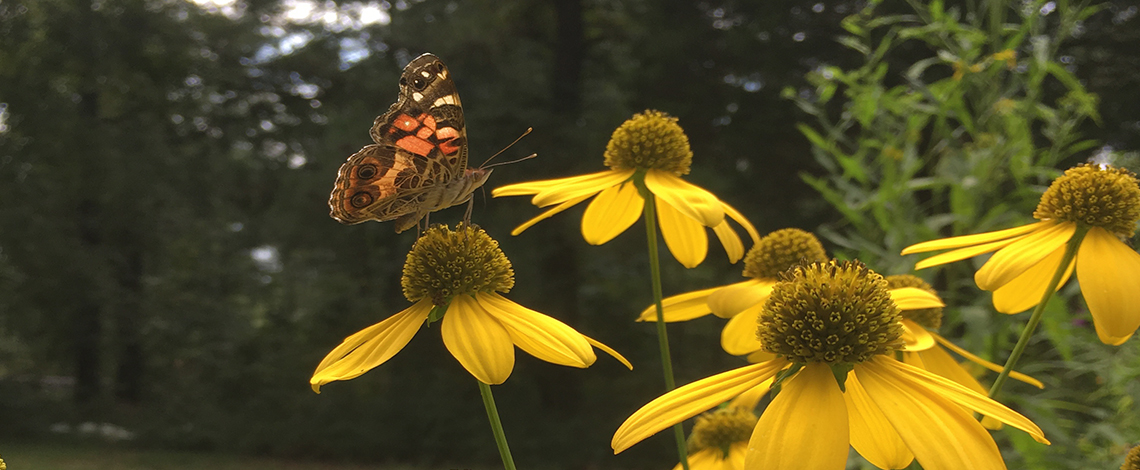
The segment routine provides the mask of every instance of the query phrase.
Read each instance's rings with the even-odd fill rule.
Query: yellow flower
[[[1061,287],[1075,271],[1100,341],[1118,346],[1131,337],[1140,324],[1140,254],[1123,242],[1133,236],[1140,216],[1140,188],[1134,174],[1125,169],[1108,166],[1081,165],[1070,169],[1052,183],[1043,195],[1034,215],[1040,222],[1004,230],[924,242],[904,248],[903,255],[946,249],[953,250],[919,261],[916,270],[965,259],[989,252],[996,252],[975,274],[975,282],[982,289],[993,292],[993,304],[997,311],[1010,314],[1022,312],[1031,308],[1041,300],[1049,283],[1061,264],[1069,244],[1079,242],[1074,260],[1069,262],[1057,287]]]
[[[749,408],[732,405],[698,416],[688,439],[688,458],[690,470],[743,470],[749,437],[758,419]],[[680,470],[684,467],[679,462],[673,470]]]
[[[957,383],[891,358],[903,345],[899,310],[887,289],[885,280],[859,263],[833,261],[794,268],[785,281],[775,285],[760,320],[758,331],[767,351],[779,355],[776,359],[746,366],[691,383],[659,397],[638,410],[619,427],[610,445],[618,453],[651,435],[775,378],[779,390],[752,431],[745,459],[745,469],[783,469],[840,470],[845,467],[849,445],[879,469],[902,469],[916,459],[927,470],[971,469],[996,470],[1005,468],[1000,452],[989,433],[966,410],[973,410],[1029,433],[1037,442],[1048,443],[1039,427],[1016,412]]]
[[[903,362],[923,369],[953,381],[983,395],[989,393],[978,380],[948,353],[947,349],[989,370],[1000,373],[1004,367],[985,360],[954,344],[935,332],[941,325],[942,317],[942,307],[934,307],[901,311],[904,329],[904,341],[908,344],[902,354]],[[886,277],[890,289],[915,288],[937,295],[933,288],[923,280],[913,275],[895,275]],[[1010,377],[1043,389],[1045,385],[1033,378],[1015,371],[1011,371]],[[1000,428],[1000,423],[987,417],[981,423],[992,430]]]
[[[721,333],[721,346],[729,354],[748,357],[749,362],[760,362],[772,359],[774,355],[763,350],[762,344],[756,334],[756,326],[763,307],[780,275],[795,266],[827,260],[826,253],[821,243],[813,234],[799,229],[789,228],[775,231],[765,236],[750,249],[745,259],[744,276],[752,279],[738,283],[676,295],[662,300],[665,322],[687,321],[710,314],[729,319]],[[914,288],[901,287],[890,291],[893,299],[904,309],[942,307],[943,303],[935,294]],[[656,321],[655,305],[642,311],[637,321]]]
[[[688,173],[692,155],[687,137],[674,118],[657,111],[647,111],[631,118],[614,131],[605,153],[605,163],[611,170],[596,173],[559,179],[518,183],[496,188],[492,193],[493,197],[506,196],[533,195],[532,203],[539,207],[554,207],[514,229],[511,235],[517,235],[539,222],[593,197],[583,216],[581,227],[584,240],[593,245],[604,244],[623,232],[640,218],[646,197],[653,197],[659,226],[668,249],[680,263],[689,268],[699,265],[706,258],[708,243],[705,227],[711,228],[721,242],[730,260],[734,263],[744,255],[744,247],[738,235],[725,219],[726,215],[744,227],[755,242],[759,237],[754,227],[737,211],[711,193],[680,178]]]
[[[1127,455],[1125,462],[1122,465],[1120,470],[1140,470],[1140,444],[1131,449]]]
[[[499,294],[509,292],[514,283],[512,266],[494,240],[481,229],[462,226],[454,232],[445,226],[433,226],[417,241],[407,256],[402,279],[404,294],[414,304],[405,310],[348,337],[321,361],[310,380],[313,390],[319,393],[320,386],[333,381],[352,379],[383,363],[398,353],[425,324],[441,320],[440,330],[447,350],[479,381],[489,384],[502,384],[513,370],[515,346],[540,359],[557,364],[582,368],[588,367],[597,359],[591,346],[601,349],[632,369],[628,361],[614,350],[555,319],[517,304]]]

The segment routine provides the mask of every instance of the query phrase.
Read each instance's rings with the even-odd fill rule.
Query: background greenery
[[[327,195],[340,163],[365,143],[370,122],[394,100],[401,66],[421,52],[434,52],[450,66],[464,101],[474,165],[531,126],[536,130],[507,155],[540,154],[535,160],[497,169],[489,185],[599,171],[608,134],[633,113],[652,107],[678,116],[694,147],[693,180],[743,211],[763,233],[792,225],[818,232],[837,256],[860,258],[884,273],[906,273],[916,260],[896,255],[902,246],[935,237],[1004,227],[1026,221],[1042,189],[1062,169],[1095,156],[1137,169],[1140,129],[1140,26],[1134,2],[875,2],[630,0],[319,2],[263,0],[194,3],[177,0],[0,1],[0,456],[11,442],[98,442],[129,436],[118,445],[336,461],[466,467],[496,464],[498,458],[475,385],[429,328],[384,367],[314,395],[306,383],[315,363],[344,337],[405,307],[398,278],[414,233],[393,234],[390,224],[340,225],[327,216]],[[669,435],[660,435],[615,457],[607,444],[619,422],[662,391],[653,327],[631,321],[651,300],[639,228],[601,247],[586,246],[578,233],[579,207],[511,238],[509,230],[539,211],[522,199],[491,200],[477,193],[474,219],[499,240],[520,279],[510,298],[561,319],[622,351],[638,367],[632,373],[604,357],[587,371],[556,367],[521,354],[510,381],[495,389],[517,462],[526,468],[669,468],[674,462]],[[1135,417],[1140,359],[1135,340],[1115,349],[1098,344],[1072,284],[1054,305],[1022,368],[1048,384],[1043,392],[1011,382],[1005,400],[1040,423],[1055,446],[1039,447],[1017,432],[996,432],[1012,468],[1111,468],[1140,436]],[[988,357],[1003,360],[1024,318],[996,316],[972,283],[969,262],[926,274],[952,303],[942,334]],[[720,320],[705,319],[670,327],[679,383],[687,382],[740,364],[717,348]],[[688,271],[669,259],[664,264],[666,295],[731,282],[741,273],[714,248],[703,266]],[[436,214],[433,221],[458,221],[460,208]],[[1016,53],[1012,68],[998,53]]]

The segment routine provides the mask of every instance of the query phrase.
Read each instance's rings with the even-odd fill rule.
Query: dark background
[[[179,0],[0,1],[0,424],[0,439],[65,439],[51,424],[112,423],[133,433],[132,445],[278,455],[305,459],[495,464],[498,458],[474,381],[446,351],[435,329],[427,328],[390,362],[358,379],[330,384],[317,396],[306,383],[319,360],[345,336],[407,307],[398,279],[415,231],[394,235],[391,224],[340,225],[328,217],[327,200],[337,169],[347,156],[369,142],[370,123],[395,100],[401,67],[418,54],[432,51],[448,64],[464,101],[473,166],[532,126],[535,131],[506,153],[507,159],[537,152],[540,158],[497,169],[487,186],[602,171],[602,152],[612,130],[633,114],[651,107],[679,117],[695,152],[689,180],[710,190],[748,216],[762,233],[792,225],[809,230],[838,218],[797,175],[819,172],[794,124],[806,118],[780,92],[808,88],[804,75],[823,64],[854,67],[861,58],[835,42],[841,19],[863,7],[863,2],[610,0],[383,2],[387,22],[359,24],[360,3],[317,3],[311,15],[286,18],[297,2],[264,0],[199,5]],[[624,353],[637,367],[632,373],[605,356],[586,371],[549,365],[520,352],[511,380],[494,389],[519,467],[556,464],[559,468],[666,467],[676,462],[666,433],[613,458],[608,444],[614,430],[631,412],[663,391],[653,326],[632,321],[651,300],[641,223],[605,246],[591,247],[580,239],[578,207],[511,238],[510,229],[540,212],[524,198],[493,199],[478,191],[473,220],[498,239],[517,272],[513,300],[562,320]],[[1072,70],[1101,101],[1102,126],[1086,123],[1085,135],[1125,152],[1140,149],[1140,23],[1135,2],[1109,1],[1064,48]],[[721,322],[707,319],[669,327],[679,384],[741,364],[717,348]],[[663,254],[665,295],[737,281],[742,266],[727,263],[719,246],[712,246],[705,264],[688,271]],[[917,44],[896,59],[904,63],[931,53]],[[432,221],[455,223],[462,207],[433,214]],[[905,8],[888,1],[882,11]]]

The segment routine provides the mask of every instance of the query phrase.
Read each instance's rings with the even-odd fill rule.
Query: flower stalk
[[[657,241],[655,205],[654,197],[645,186],[643,172],[638,172],[634,177],[635,184],[645,201],[643,212],[647,236],[647,242],[652,288],[656,312],[656,328],[664,375],[667,391],[673,391],[676,387],[672,366],[666,326],[664,318],[663,297]],[[682,423],[676,423],[673,428],[679,459],[684,470],[689,470],[687,450]]]
[[[490,386],[482,381],[477,381],[483,401],[493,432],[496,444],[503,462],[505,470],[515,470],[515,467],[497,409]]]
[[[1033,311],[1030,318],[1022,332],[1020,337],[1005,364],[1002,371],[995,380],[989,391],[988,396],[995,399],[1026,348],[1042,317],[1047,304],[1057,289],[1064,274],[1073,261],[1080,245],[1089,229],[1088,226],[1078,225],[1077,229],[1068,242],[1061,262],[1049,283],[1046,287],[1041,299]]]

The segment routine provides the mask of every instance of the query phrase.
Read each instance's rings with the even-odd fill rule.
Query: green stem
[[[1006,362],[1002,371],[994,382],[987,396],[995,399],[1027,346],[1033,334],[1043,315],[1046,305],[1057,289],[1061,279],[1070,264],[1074,259],[1081,242],[1088,231],[1088,227],[1079,226],[1068,242],[1062,260],[1034,310],[1019,339]]]
[[[478,382],[483,401],[493,432],[495,439],[505,470],[515,470],[515,467],[496,407],[490,386],[478,380]]]
[[[648,190],[641,190],[645,202],[643,211],[646,229],[653,294],[656,308],[656,322],[658,339],[667,391],[671,391],[676,388],[671,361],[671,357],[663,311],[663,300],[656,229],[655,198]],[[687,451],[682,423],[678,423],[673,427],[679,458],[684,470],[689,470],[689,463],[687,457]],[[642,183],[639,190],[645,187]]]

